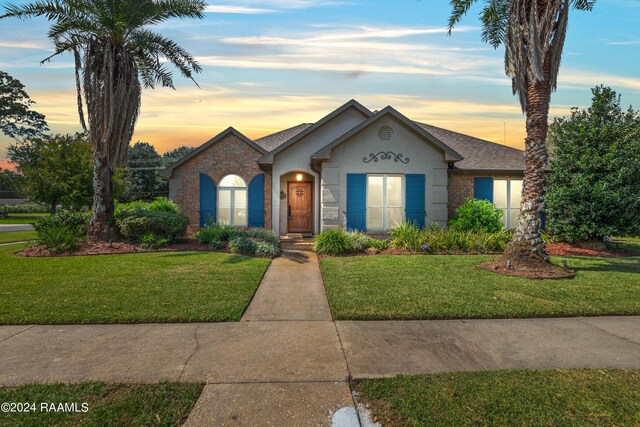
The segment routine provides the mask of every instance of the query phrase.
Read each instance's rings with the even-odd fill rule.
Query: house
[[[524,163],[523,151],[411,120],[390,106],[374,113],[355,100],[351,100],[315,123],[306,123],[254,140],[230,127],[163,171],[162,176],[170,180],[170,198],[182,206],[188,216],[193,230],[209,222],[222,222],[241,227],[266,227],[281,235],[289,233],[314,234],[327,229],[339,227],[375,233],[388,231],[397,222],[413,221],[420,225],[438,224],[444,227],[457,207],[469,197],[487,199],[503,210],[505,227],[514,227],[518,215]]]

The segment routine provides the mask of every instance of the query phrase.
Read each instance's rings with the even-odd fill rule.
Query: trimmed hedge
[[[121,235],[129,241],[154,248],[181,241],[184,237],[188,224],[188,219],[181,211],[177,204],[161,197],[150,203],[138,201],[116,206],[116,224]]]
[[[452,231],[492,233],[500,232],[503,228],[502,218],[504,213],[489,201],[469,198],[460,206],[456,210],[454,216],[449,222],[449,227]]]

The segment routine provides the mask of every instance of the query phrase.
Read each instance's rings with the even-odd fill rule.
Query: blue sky
[[[380,109],[389,104],[413,119],[503,143],[505,125],[507,144],[522,148],[525,122],[503,69],[503,49],[495,50],[480,41],[480,26],[477,17],[483,2],[478,4],[451,37],[445,31],[449,11],[448,0],[361,1],[319,0],[283,0],[249,1],[229,0],[212,3],[203,21],[172,21],[156,28],[190,50],[205,68],[197,80],[200,86],[176,76],[176,90],[162,89],[145,92],[135,139],[152,143],[162,152],[183,144],[196,146],[231,125],[253,138],[300,123],[315,121],[353,97],[372,109]],[[640,108],[640,0],[599,0],[593,12],[572,12],[557,92],[552,97],[551,116],[567,114],[572,106],[586,107],[590,100],[590,88],[597,84],[608,84],[622,94],[624,104]],[[60,57],[43,66],[38,63],[52,51],[46,37],[47,21],[39,20],[24,21],[0,20],[0,68],[22,81],[55,132],[78,131],[71,57]],[[0,136],[0,162],[10,140]]]

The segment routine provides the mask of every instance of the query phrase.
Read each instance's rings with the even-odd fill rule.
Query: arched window
[[[234,175],[227,175],[221,180],[219,185],[218,206],[218,223],[226,223],[235,226],[247,226],[247,187],[245,182],[240,176]]]

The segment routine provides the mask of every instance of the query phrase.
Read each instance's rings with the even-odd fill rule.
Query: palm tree
[[[173,88],[173,75],[164,62],[172,63],[183,76],[193,80],[193,74],[201,71],[201,67],[189,53],[173,41],[147,28],[173,18],[204,18],[205,0],[52,0],[33,2],[22,5],[8,5],[0,19],[12,17],[23,19],[44,16],[52,23],[47,36],[54,42],[55,51],[45,62],[60,54],[69,53],[73,55],[76,68],[76,81],[80,121],[84,128],[83,95],[86,104],[90,138],[93,146],[93,182],[94,192],[93,209],[89,235],[92,239],[109,240],[115,237],[113,176],[116,169],[125,166],[129,146],[140,110],[142,87],[153,88],[157,85]]]
[[[550,261],[541,237],[541,222],[540,213],[543,206],[544,177],[547,164],[546,140],[551,92],[556,89],[557,80],[566,33],[569,12],[572,7],[578,10],[592,10],[596,0],[489,0],[479,16],[483,26],[482,41],[490,44],[495,48],[505,44],[505,72],[512,80],[513,93],[518,95],[522,110],[526,117],[525,161],[524,178],[519,220],[514,236],[503,257],[503,261],[510,260],[514,270],[550,266]],[[477,0],[451,0],[452,11],[448,24],[449,34]]]

